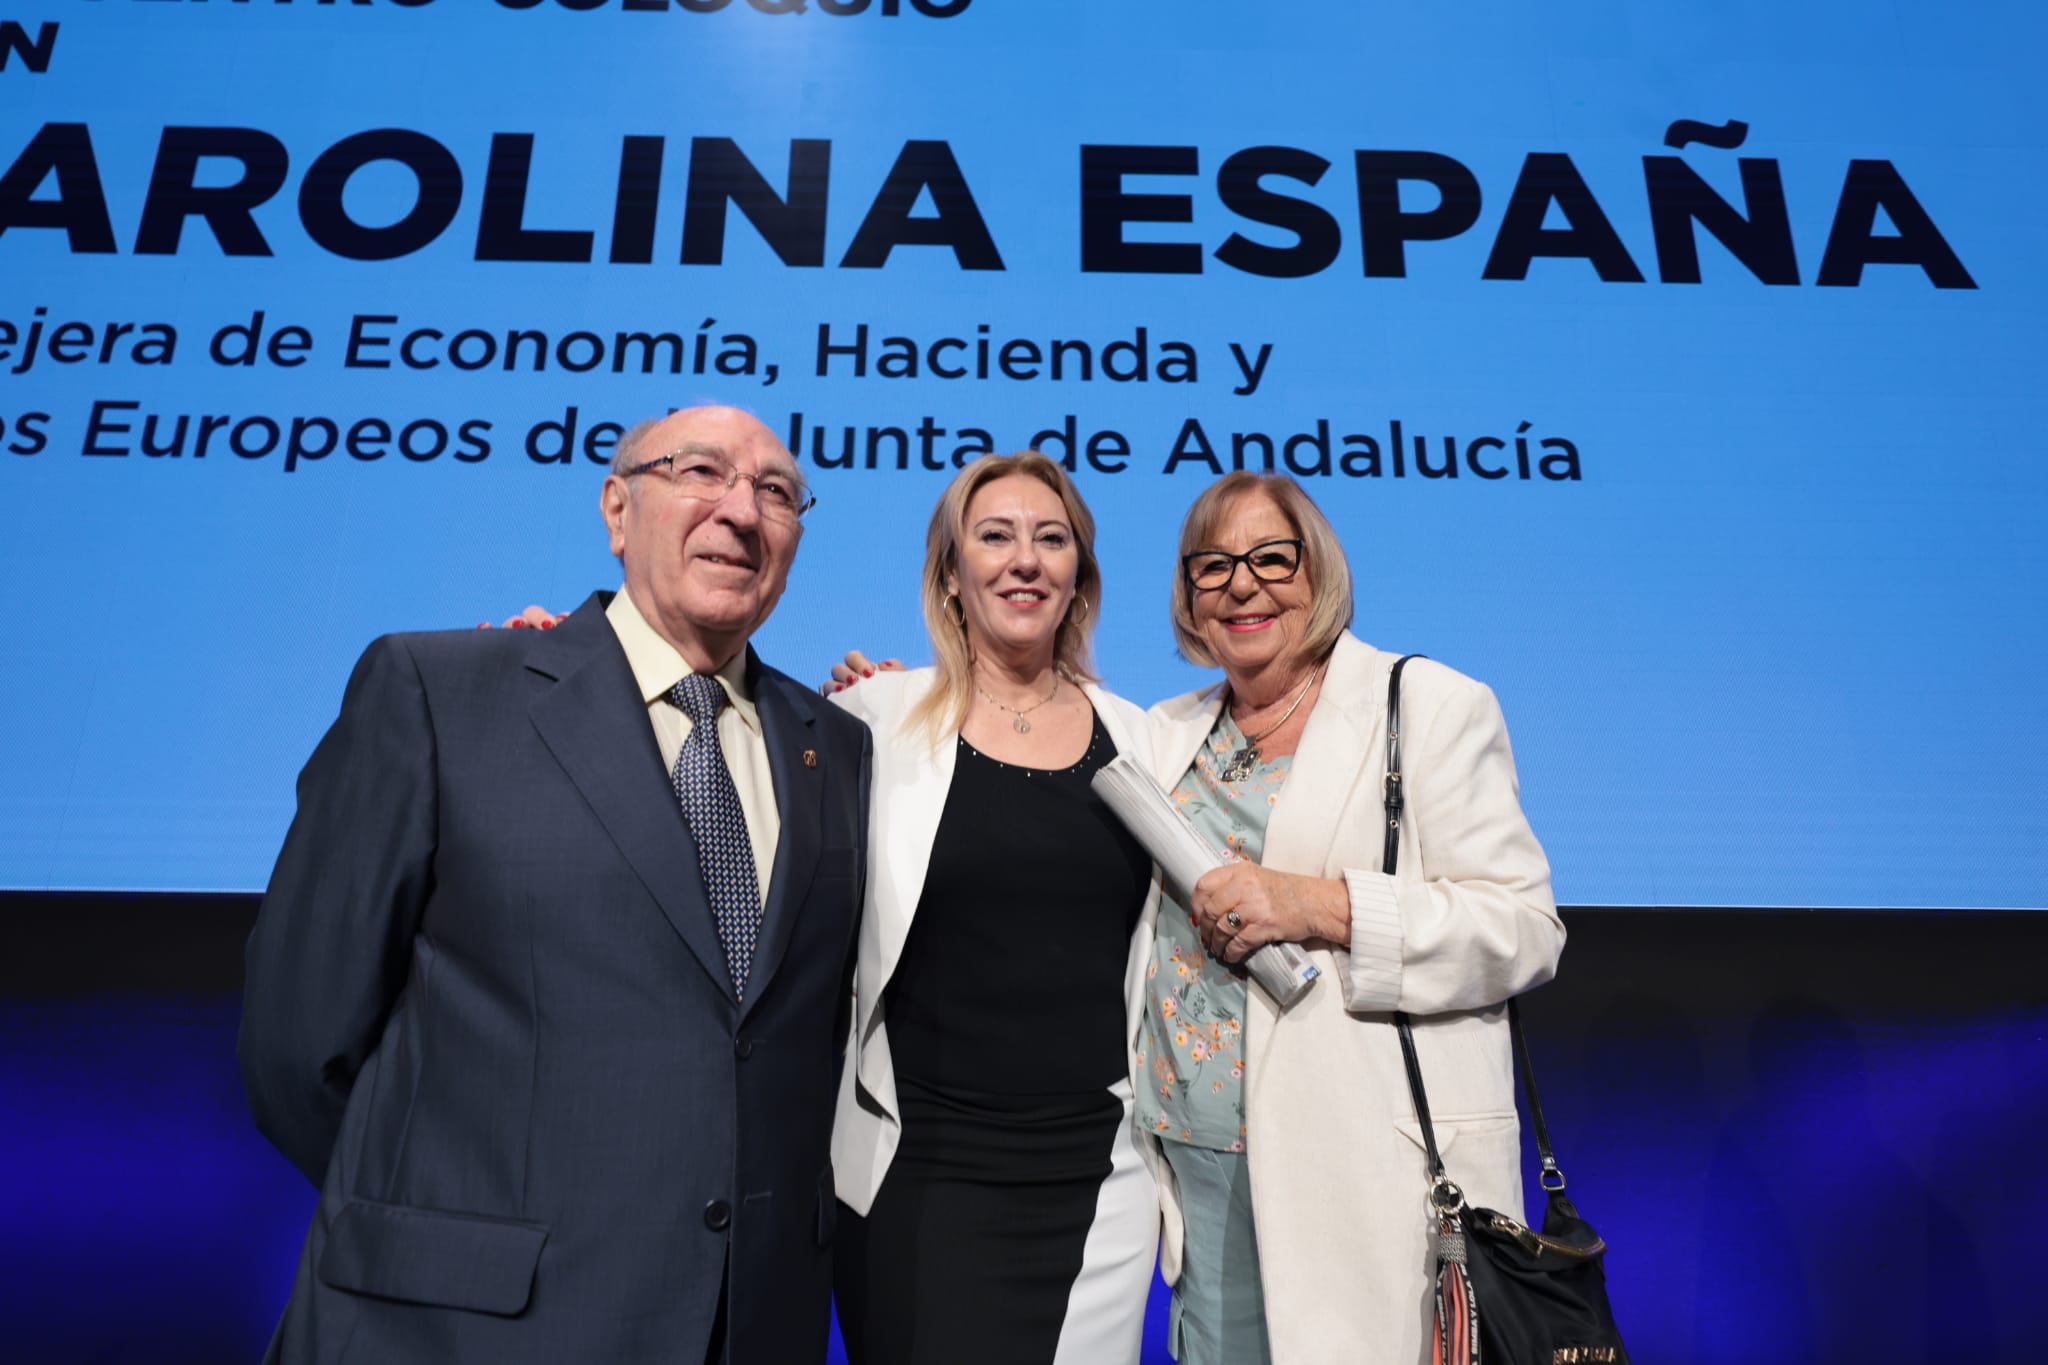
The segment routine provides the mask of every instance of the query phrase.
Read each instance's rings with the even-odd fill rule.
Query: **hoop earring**
[[[1078,629],[1085,622],[1089,608],[1088,600],[1084,597],[1077,595],[1070,606],[1068,624]]]
[[[949,592],[946,596],[943,604],[946,614],[958,628],[964,632],[965,626],[965,616],[964,607],[956,593]]]

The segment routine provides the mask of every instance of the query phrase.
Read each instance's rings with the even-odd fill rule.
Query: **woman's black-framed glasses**
[[[1227,586],[1241,562],[1255,578],[1265,582],[1284,582],[1293,578],[1299,569],[1305,542],[1298,538],[1269,540],[1255,545],[1242,554],[1232,554],[1219,550],[1203,550],[1182,557],[1184,577],[1191,587],[1202,590],[1215,590]]]
[[[795,523],[818,501],[800,477],[789,471],[773,470],[745,474],[717,454],[686,449],[665,455],[622,471],[626,478],[666,468],[665,482],[675,494],[695,500],[716,501],[724,497],[742,478],[752,483],[756,506],[764,516]]]

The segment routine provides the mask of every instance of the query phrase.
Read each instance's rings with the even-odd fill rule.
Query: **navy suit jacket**
[[[747,999],[736,1002],[689,835],[634,680],[597,595],[555,629],[385,636],[357,664],[337,719],[300,776],[296,813],[248,945],[240,1059],[258,1126],[322,1191],[270,1359],[292,1365],[620,1365],[703,1361],[723,1284],[733,1365],[787,1365],[824,1358],[834,1206],[827,1145],[863,877],[870,747],[866,728],[749,654],[749,676],[768,750],[781,827]]]

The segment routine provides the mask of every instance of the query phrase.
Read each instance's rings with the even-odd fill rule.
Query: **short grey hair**
[[[640,449],[651,432],[671,414],[665,414],[661,417],[649,418],[636,424],[623,433],[616,443],[608,474],[622,476],[639,461]]]

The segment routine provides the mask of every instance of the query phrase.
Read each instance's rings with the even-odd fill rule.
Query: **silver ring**
[[[1238,929],[1242,928],[1243,922],[1239,914],[1236,911],[1226,912],[1225,919],[1226,923],[1233,929]]]

